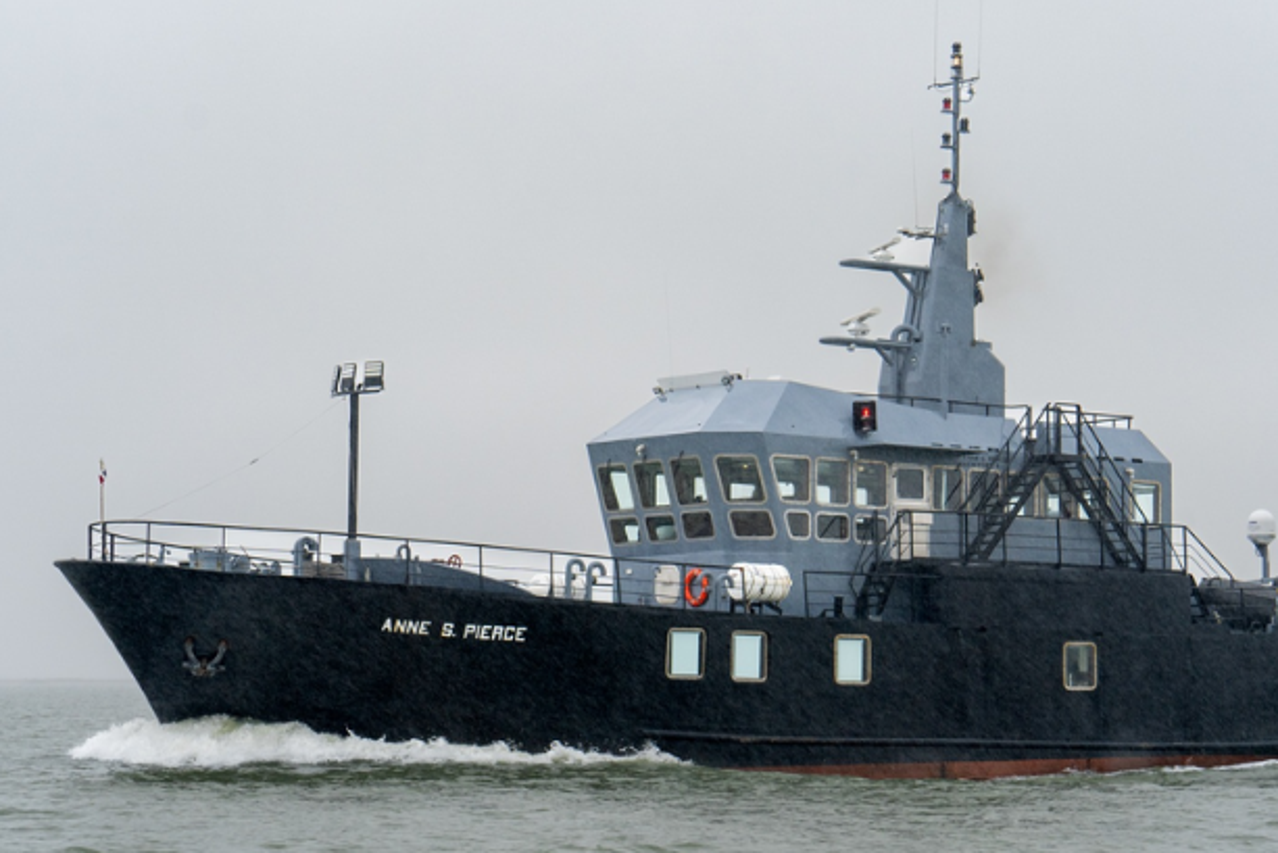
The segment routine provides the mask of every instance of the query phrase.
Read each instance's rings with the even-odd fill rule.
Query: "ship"
[[[339,365],[331,392],[351,402],[350,513],[346,532],[125,519],[90,524],[86,556],[55,563],[97,618],[162,723],[219,715],[389,740],[434,739],[538,751],[557,745],[622,754],[652,747],[705,767],[901,778],[972,778],[1187,765],[1212,766],[1278,758],[1278,640],[1272,583],[1237,579],[1188,527],[1172,522],[1172,464],[1128,416],[1091,411],[1075,403],[1012,405],[1005,401],[1004,366],[974,330],[984,274],[968,258],[976,207],[960,194],[960,145],[971,129],[964,111],[975,85],[955,43],[946,79],[932,85],[945,119],[943,190],[934,226],[909,228],[842,267],[891,276],[905,289],[905,315],[886,337],[871,336],[868,311],[820,343],[881,359],[878,391],[859,393],[721,371],[660,379],[643,406],[587,444],[609,554],[589,554],[359,533],[355,507],[359,397],[384,387],[383,363]],[[1256,542],[1273,539],[1271,516]]]

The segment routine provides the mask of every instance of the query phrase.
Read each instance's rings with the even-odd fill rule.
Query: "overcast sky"
[[[581,0],[347,3],[0,0],[0,352],[8,386],[0,428],[5,559],[0,570],[0,678],[127,676],[112,647],[51,561],[85,553],[85,526],[98,515],[97,460],[107,460],[107,515],[343,528],[345,520],[345,409],[328,398],[329,371],[340,360],[385,359],[388,389],[364,403],[361,527],[367,531],[587,550],[605,549],[584,444],[649,399],[656,377],[721,368],[851,390],[875,389],[879,358],[817,345],[844,317],[879,304],[878,334],[895,325],[904,300],[891,278],[837,267],[909,224],[930,224],[941,193],[938,96],[926,90],[957,38],[980,76],[962,177],[980,217],[971,255],[988,275],[977,327],[1006,365],[1009,402],[1077,401],[1094,410],[1129,413],[1175,464],[1175,510],[1242,576],[1257,571],[1244,526],[1253,508],[1278,509],[1275,289],[1278,4],[1263,2],[938,2]]]

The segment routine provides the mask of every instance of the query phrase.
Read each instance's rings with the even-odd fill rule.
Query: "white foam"
[[[501,743],[484,746],[454,745],[443,739],[390,742],[359,737],[320,734],[299,723],[271,724],[242,721],[224,717],[211,717],[169,724],[138,718],[92,735],[68,753],[72,758],[161,767],[227,768],[253,764],[326,765],[361,762],[394,765],[442,765],[446,764],[577,765],[627,761],[676,762],[680,761],[650,745],[639,752],[622,756],[583,751],[556,744],[543,753],[524,753]]]

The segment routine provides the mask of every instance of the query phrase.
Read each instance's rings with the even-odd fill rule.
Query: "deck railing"
[[[114,520],[90,524],[88,531],[88,558],[107,562],[172,566],[198,570],[303,577],[319,577],[411,585],[434,572],[449,572],[442,586],[458,586],[456,579],[465,579],[467,588],[617,604],[651,604],[712,611],[730,611],[745,606],[734,597],[730,566],[703,562],[687,563],[458,541],[360,534],[359,569],[347,566],[345,531],[145,520]],[[706,578],[706,593],[703,604],[692,605],[700,596],[702,576]]]

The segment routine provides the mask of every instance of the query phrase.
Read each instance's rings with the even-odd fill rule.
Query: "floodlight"
[[[348,395],[356,392],[356,386],[355,381],[357,366],[354,362],[339,364],[335,369],[332,392],[332,396]]]
[[[365,393],[375,393],[381,391],[384,386],[384,362],[379,360],[373,361],[366,361],[364,368],[364,380],[361,386],[361,390]]]

